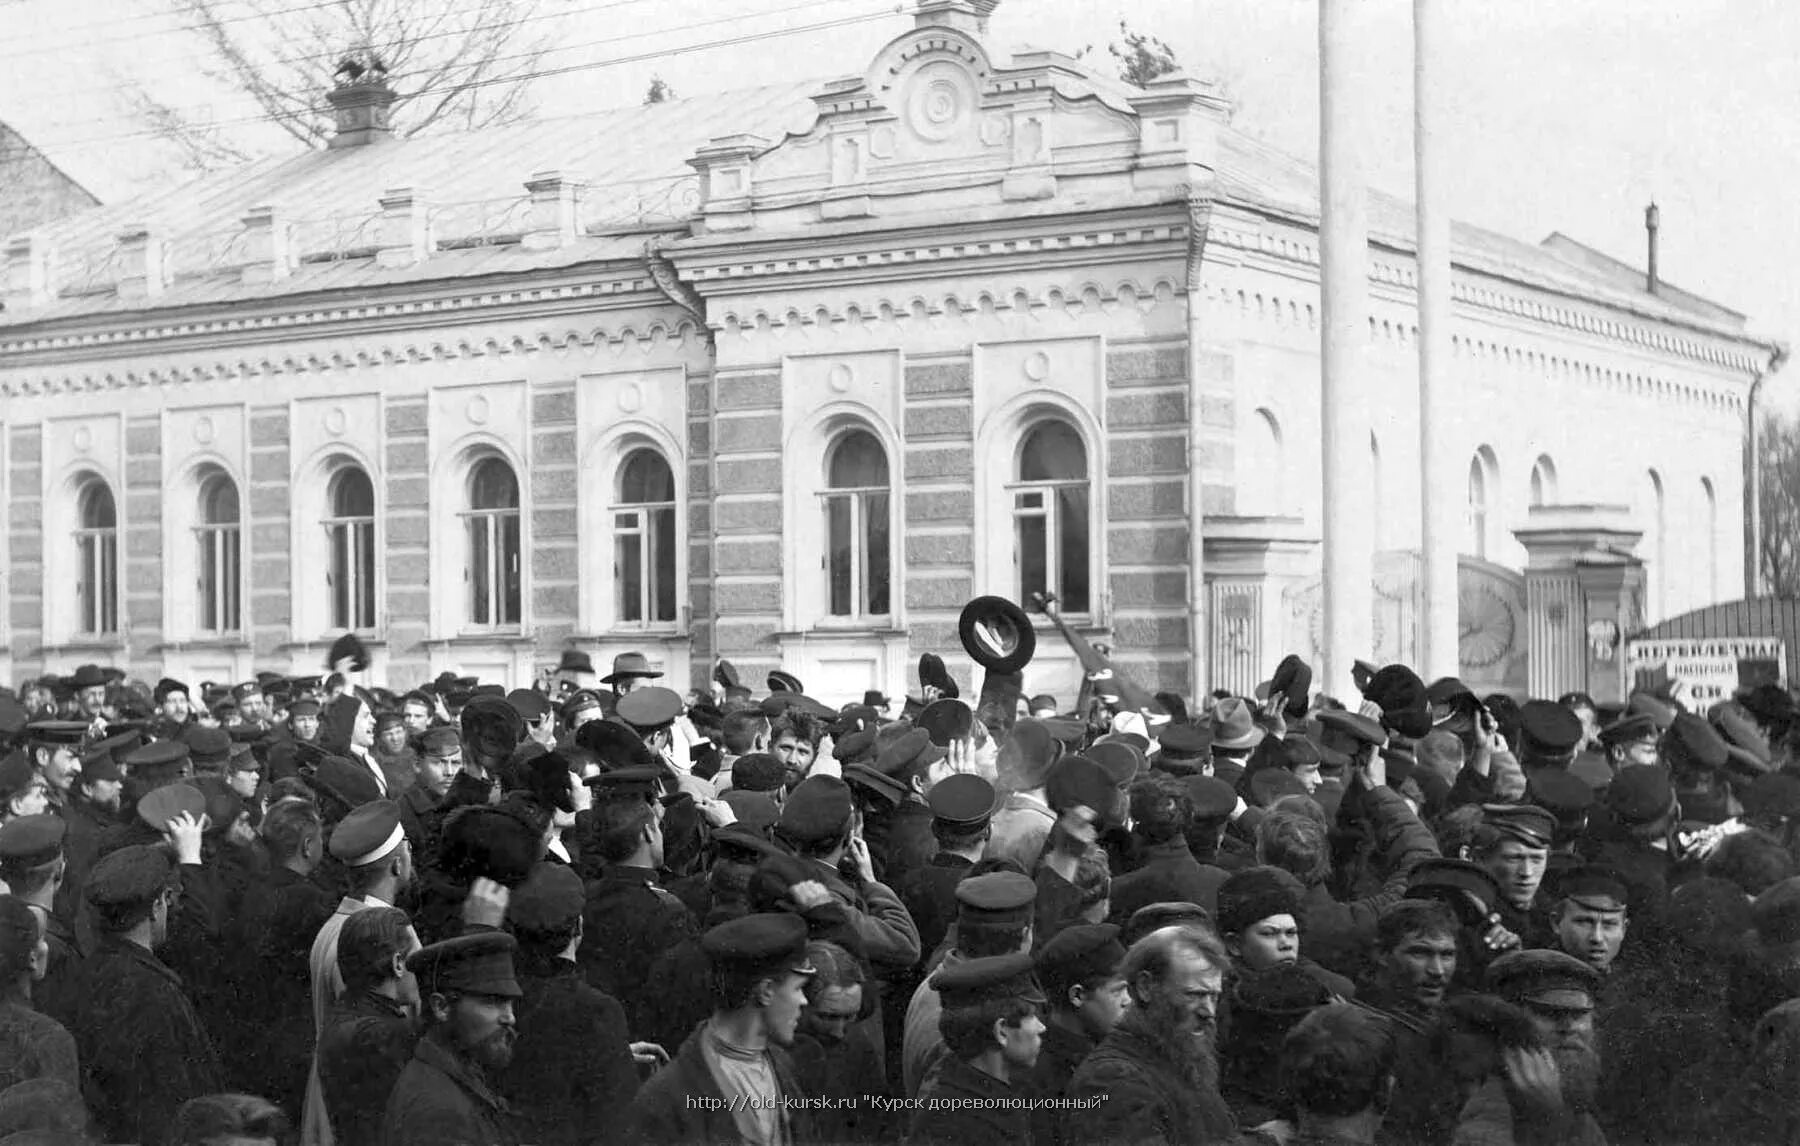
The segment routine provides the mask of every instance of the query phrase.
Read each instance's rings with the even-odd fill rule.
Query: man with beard
[[[179,1107],[189,1099],[222,1091],[224,1079],[213,1045],[177,977],[154,953],[167,940],[169,912],[179,892],[179,872],[162,847],[131,845],[111,853],[95,866],[86,894],[101,938],[84,966],[84,988],[74,1032],[85,1074],[90,1107],[108,1142],[163,1143]]]
[[[1555,903],[1552,922],[1558,945],[1563,952],[1584,962],[1604,975],[1611,971],[1627,933],[1627,892],[1622,882],[1610,870],[1595,866],[1576,868],[1559,879],[1554,890]]]
[[[1523,1009],[1548,1056],[1532,1051],[1508,1051],[1504,1083],[1494,1079],[1477,1091],[1462,1111],[1454,1140],[1460,1146],[1543,1141],[1595,1146],[1606,1141],[1593,1115],[1600,1064],[1595,1035],[1593,995],[1603,976],[1587,964],[1560,951],[1534,950],[1508,953],[1489,967],[1488,984],[1494,995]]]
[[[1014,1090],[1022,1096],[1042,1100],[1063,1098],[1076,1069],[1113,1029],[1128,1007],[1127,985],[1118,972],[1127,952],[1119,940],[1119,928],[1111,924],[1078,924],[1066,928],[1040,947],[1034,959],[1037,976],[1047,998],[1047,1015],[1038,1058],[1029,1071],[1013,1078]],[[1048,1145],[1064,1113],[1046,1104],[1032,1113],[1032,1140]]]
[[[1021,1095],[1012,1082],[1028,1073],[1038,1058],[1044,1026],[1040,1013],[1045,999],[1032,977],[1032,957],[1022,953],[966,961],[940,970],[930,980],[944,1002],[938,1025],[950,1057],[925,1087],[906,1136],[909,1143],[957,1146],[969,1142],[1023,1143],[1031,1140],[1030,1112],[1017,1103]]]
[[[1548,923],[1541,910],[1535,910],[1535,901],[1546,871],[1557,824],[1553,814],[1535,805],[1486,804],[1482,807],[1483,819],[1472,844],[1471,858],[1489,872],[1499,886],[1502,900],[1497,906],[1503,927],[1520,937],[1526,947],[1547,946],[1550,939]]]
[[[1066,1097],[1089,1108],[1072,1110],[1064,1139],[1070,1143],[1154,1142],[1183,1143],[1230,1141],[1238,1134],[1235,1120],[1218,1091],[1218,1063],[1213,1045],[1214,1027],[1229,958],[1219,938],[1201,925],[1162,928],[1138,940],[1128,951],[1119,972],[1127,984],[1132,1006],[1072,1077]]]
[[[714,1010],[713,1017],[687,1037],[669,1065],[646,1082],[631,1105],[623,1140],[644,1146],[741,1142],[783,1146],[811,1140],[809,1112],[787,1101],[803,1097],[789,1055],[806,1002],[805,983],[817,971],[807,958],[807,923],[799,915],[756,913],[713,927],[701,939],[711,970]]]
[[[787,791],[792,792],[810,773],[822,732],[816,720],[808,714],[791,706],[772,721],[771,754],[781,761],[786,771],[784,785]]]
[[[97,859],[102,838],[118,826],[124,787],[124,777],[114,755],[127,753],[141,741],[133,733],[96,744],[83,755],[81,772],[74,785],[73,798],[63,810],[62,816],[67,828],[65,847],[68,868],[54,906],[61,922],[53,924],[53,929],[72,923],[77,917],[88,875]]]
[[[514,939],[502,932],[478,931],[424,947],[407,959],[406,968],[417,980],[424,1029],[411,1060],[401,1073],[388,1100],[380,1137],[384,1146],[442,1146],[460,1143],[484,1146],[515,1146],[518,1142],[504,1101],[494,1091],[489,1080],[511,1063],[515,1039],[514,1001],[522,996],[513,968]]]
[[[413,1057],[418,1042],[411,1011],[419,1006],[417,980],[406,968],[406,960],[420,948],[406,913],[396,908],[372,908],[349,917],[339,937],[339,959],[345,982],[345,994],[333,1006],[319,1040],[320,1082],[337,1144],[341,1146],[379,1146],[386,1104],[399,1077]]]
[[[1395,1143],[1437,1144],[1445,1140],[1455,1122],[1454,1089],[1433,1046],[1443,1005],[1450,992],[1458,964],[1458,919],[1449,906],[1437,900],[1403,899],[1384,910],[1379,920],[1371,978],[1360,984],[1356,1003],[1388,1022],[1396,1049],[1395,1070],[1396,1084],[1383,1135]]]

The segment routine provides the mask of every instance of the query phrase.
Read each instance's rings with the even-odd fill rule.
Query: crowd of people
[[[938,656],[921,658],[917,696],[829,707],[780,670],[754,691],[723,661],[705,688],[677,694],[642,655],[621,655],[602,678],[579,652],[527,689],[448,674],[405,694],[357,684],[364,654],[346,640],[327,676],[148,687],[91,664],[0,699],[0,1146],[75,1143],[486,1146],[516,1143],[1233,1143],[1303,1144],[1800,1143],[1800,706],[1774,684],[1704,707],[1666,687],[1605,709],[1581,694],[1519,703],[1395,665],[1357,667],[1358,696],[1323,696],[1291,655],[1253,695],[1119,697],[1085,679],[1071,705],[988,686],[970,704]]]

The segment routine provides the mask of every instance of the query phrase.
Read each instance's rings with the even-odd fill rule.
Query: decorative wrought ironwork
[[[583,230],[588,233],[633,229],[685,220],[695,216],[701,205],[700,181],[697,173],[663,179],[581,189],[577,198],[578,217]]]

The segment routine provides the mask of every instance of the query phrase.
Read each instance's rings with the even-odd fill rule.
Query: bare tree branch
[[[307,147],[323,147],[333,134],[333,119],[325,98],[340,60],[351,56],[382,61],[398,94],[390,112],[395,132],[406,137],[449,126],[489,126],[515,121],[531,113],[526,90],[555,38],[555,14],[541,10],[549,0],[344,0],[313,6],[296,6],[289,0],[175,0],[175,14],[192,27],[197,49],[193,69],[226,92],[248,100],[257,113],[251,126],[222,126],[153,94],[143,83],[126,80],[119,85],[124,110],[151,133],[176,145],[190,169],[206,170],[242,162],[255,154],[254,139],[271,125],[291,141]]]

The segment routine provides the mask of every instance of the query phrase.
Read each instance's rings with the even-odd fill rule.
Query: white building
[[[0,489],[12,513],[0,544],[8,601],[0,655],[16,676],[90,659],[194,679],[317,666],[334,634],[356,627],[376,650],[376,677],[403,684],[451,667],[521,681],[566,648],[645,651],[680,683],[724,655],[748,673],[785,663],[826,699],[908,691],[919,652],[943,651],[968,683],[954,619],[971,594],[1055,590],[1068,617],[1156,688],[1246,687],[1316,629],[1319,472],[1317,185],[1312,167],[1240,136],[1212,87],[1174,76],[1134,90],[1051,51],[998,58],[980,34],[993,0],[925,0],[915,21],[856,76],[554,119],[500,131],[399,141],[386,133],[383,88],[339,88],[340,134],[331,150],[276,160],[45,226],[9,241],[0,329]],[[1474,682],[1523,690],[1530,640],[1582,618],[1524,587],[1531,505],[1627,508],[1540,511],[1541,523],[1637,546],[1649,579],[1642,600],[1619,603],[1622,624],[1740,595],[1746,395],[1774,350],[1730,311],[1663,286],[1560,236],[1535,246],[1462,226],[1455,230],[1459,451],[1470,459],[1464,669]],[[1416,325],[1409,208],[1377,197],[1372,218],[1370,362],[1384,400],[1374,412],[1377,659],[1408,654],[1417,532]],[[1073,658],[1048,639],[1027,685],[1068,694]],[[1533,690],[1571,683],[1578,666],[1538,658]]]

